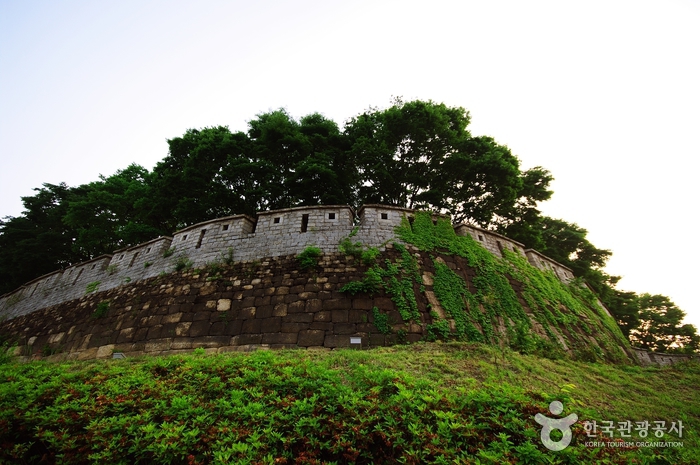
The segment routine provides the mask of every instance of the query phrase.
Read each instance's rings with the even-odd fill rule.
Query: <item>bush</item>
[[[322,254],[322,252],[320,248],[313,246],[308,247],[296,257],[298,261],[301,269],[306,270],[317,268],[319,259]]]
[[[90,283],[86,286],[86,294],[88,294],[96,291],[98,288],[101,282],[99,281],[95,281]]]
[[[228,247],[226,254],[222,252],[221,257],[221,261],[225,264],[229,266],[233,265],[234,261],[234,251],[232,247]]]
[[[92,316],[96,319],[100,318],[106,315],[110,305],[110,300],[105,300],[107,301],[101,301],[97,306]]]
[[[183,256],[178,257],[178,258],[175,263],[175,269],[176,271],[180,271],[191,268],[193,265],[193,263],[188,257],[183,255]]]
[[[381,271],[377,266],[366,271],[365,276],[361,281],[353,281],[349,282],[340,288],[340,292],[346,292],[352,295],[359,293],[373,294],[379,291],[382,287],[382,276]]]

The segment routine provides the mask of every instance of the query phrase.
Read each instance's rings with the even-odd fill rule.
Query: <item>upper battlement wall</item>
[[[469,235],[494,255],[502,257],[505,249],[516,252],[525,257],[532,266],[544,271],[552,271],[562,282],[569,282],[575,278],[572,270],[533,249],[526,249],[524,245],[493,231],[488,231],[473,225],[465,224],[455,226],[455,233],[462,236]]]
[[[172,237],[160,237],[142,244],[118,250],[111,255],[106,255],[39,277],[16,290],[0,297],[0,318],[9,319],[63,302],[83,297],[86,293],[111,289],[133,281],[137,281],[173,271],[178,263],[199,267],[216,261],[249,262],[268,257],[280,257],[300,254],[306,247],[317,246],[325,253],[337,252],[340,241],[356,230],[354,239],[370,247],[384,248],[385,244],[395,238],[395,230],[405,216],[411,220],[417,211],[398,207],[382,205],[364,205],[356,213],[348,205],[331,205],[327,206],[299,207],[258,213],[256,219],[244,214],[215,219],[190,226],[174,233]],[[532,265],[544,270],[552,270],[563,282],[574,278],[571,270],[543,255],[497,233],[466,224],[455,225],[457,235],[470,235],[494,255],[502,257],[504,248],[515,251],[526,257]],[[439,217],[450,218],[445,215],[434,215],[434,221]]]

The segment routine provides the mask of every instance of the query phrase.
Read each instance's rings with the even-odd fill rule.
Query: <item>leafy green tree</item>
[[[504,146],[499,145],[491,137],[474,137],[466,130],[471,118],[463,108],[422,101],[404,102],[397,98],[387,110],[372,109],[349,120],[344,131],[350,145],[350,155],[356,160],[359,179],[358,198],[360,203],[381,203],[411,208],[427,208],[451,213],[456,221],[469,221],[484,226],[492,226],[501,218],[508,218],[514,211],[517,203],[527,199],[527,203],[537,202],[537,198],[531,196],[534,175],[520,172],[518,159]],[[545,198],[550,194],[545,188],[550,179],[545,176],[539,180],[544,182]]]
[[[256,180],[254,194],[257,211],[307,205],[330,204],[346,204],[352,201],[355,168],[344,150],[345,143],[336,123],[316,113],[303,117],[298,123],[284,109],[259,115],[256,119],[249,122],[250,151],[246,163],[254,170]]]
[[[68,198],[72,195],[78,195],[80,188],[71,188],[64,184],[53,185],[47,183],[41,188],[34,189],[37,193],[33,196],[21,197],[25,208],[21,217],[7,217],[0,222],[0,293],[8,292],[37,277],[85,259],[85,256],[75,252],[72,248],[76,235],[74,231],[62,221],[68,207]]]
[[[149,223],[160,230],[172,232],[182,227],[215,218],[248,211],[245,198],[236,191],[224,174],[229,159],[243,158],[250,147],[245,133],[231,133],[227,127],[220,126],[200,130],[190,129],[183,136],[168,140],[169,148],[169,155],[156,165],[148,181],[151,193],[148,199],[142,199],[138,206],[144,211]],[[250,177],[250,172],[243,172],[242,177]]]
[[[141,207],[150,196],[150,190],[146,183],[149,175],[149,171],[135,163],[109,177],[100,176],[100,180],[80,187],[80,195],[73,194],[68,196],[68,206],[62,221],[78,235],[72,246],[73,250],[77,255],[92,258],[104,254],[108,254],[119,248],[144,242],[160,235],[169,233],[150,225]]]
[[[586,277],[589,270],[594,269],[599,269],[605,266],[607,259],[612,255],[612,251],[596,248],[587,238],[587,230],[575,224],[545,216],[541,218],[540,224],[542,228],[542,239],[544,246],[541,252],[572,269],[577,276]]]
[[[636,293],[614,290],[607,299],[603,298],[604,301],[616,320],[623,334],[629,339],[631,330],[637,328],[640,324],[640,316],[639,299]]]
[[[700,338],[694,325],[680,323],[686,314],[667,297],[662,295],[643,294],[638,297],[639,319],[638,325],[630,331],[630,338],[633,344],[639,347],[656,352],[696,352],[700,347]]]

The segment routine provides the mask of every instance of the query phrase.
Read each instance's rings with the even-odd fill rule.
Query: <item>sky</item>
[[[234,131],[247,130],[247,122],[261,113],[284,107],[295,118],[318,112],[340,124],[371,107],[388,108],[394,96],[432,101],[469,110],[473,135],[490,135],[520,158],[523,169],[541,165],[554,175],[552,199],[540,205],[544,214],[584,226],[593,245],[613,252],[605,271],[621,278],[618,289],[667,295],[688,314],[686,321],[700,327],[700,299],[694,272],[700,260],[700,248],[695,244],[697,203],[698,131],[700,127],[700,3],[694,0],[482,1],[345,1],[323,0],[293,1],[76,1],[0,0],[0,217],[21,215],[21,196],[31,196],[43,183],[81,185],[137,163],[149,169],[168,154],[167,139],[181,136],[188,129],[223,125]]]

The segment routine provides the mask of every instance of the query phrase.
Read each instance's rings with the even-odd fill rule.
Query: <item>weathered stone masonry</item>
[[[13,292],[0,297],[1,333],[12,336],[19,345],[15,352],[28,356],[41,354],[55,358],[103,358],[120,351],[131,355],[177,353],[199,347],[220,352],[266,347],[336,348],[352,346],[367,347],[394,344],[402,337],[408,342],[420,340],[425,334],[421,324],[394,324],[393,334],[382,335],[373,324],[372,307],[376,307],[397,323],[402,320],[389,296],[351,296],[339,290],[346,282],[362,279],[364,268],[338,252],[338,244],[355,230],[353,240],[382,249],[388,258],[397,254],[391,246],[395,229],[405,215],[410,220],[415,211],[390,206],[366,205],[355,214],[349,206],[302,207],[261,213],[255,218],[243,215],[216,219],[185,228],[168,237],[161,237],[36,279]],[[524,254],[533,266],[554,272],[563,282],[574,278],[570,269],[499,234],[470,225],[456,225],[456,234],[471,236],[498,257],[507,249]],[[295,256],[313,244],[325,253],[317,269],[301,271]],[[172,274],[178,260],[191,260],[194,269]],[[423,325],[431,322],[426,300],[418,303]],[[225,260],[236,265],[217,269],[204,266]],[[96,318],[98,304],[108,302],[106,315]],[[429,277],[423,277],[428,301],[433,292]],[[422,265],[425,257],[409,246]]]
[[[0,318],[10,319],[53,305],[82,297],[90,285],[101,291],[173,271],[178,260],[190,260],[195,268],[220,260],[230,252],[233,262],[245,262],[300,253],[308,246],[317,246],[325,253],[337,253],[339,242],[350,234],[355,226],[355,215],[350,206],[319,206],[293,208],[259,213],[257,219],[244,215],[221,218],[197,224],[175,232],[172,237],[161,237],[145,243],[116,251],[111,255],[105,255],[38,278],[10,293],[0,296]],[[413,210],[381,205],[366,205],[357,211],[358,229],[354,239],[366,245],[381,248],[395,237],[394,230],[404,216],[414,215]],[[535,267],[553,270],[563,281],[573,278],[572,271],[533,250],[525,249],[523,245],[491,231],[487,231],[475,226],[462,224],[456,227],[457,234],[464,235],[469,234],[495,255],[500,256],[502,248],[521,251]],[[172,255],[165,254],[172,249]]]

